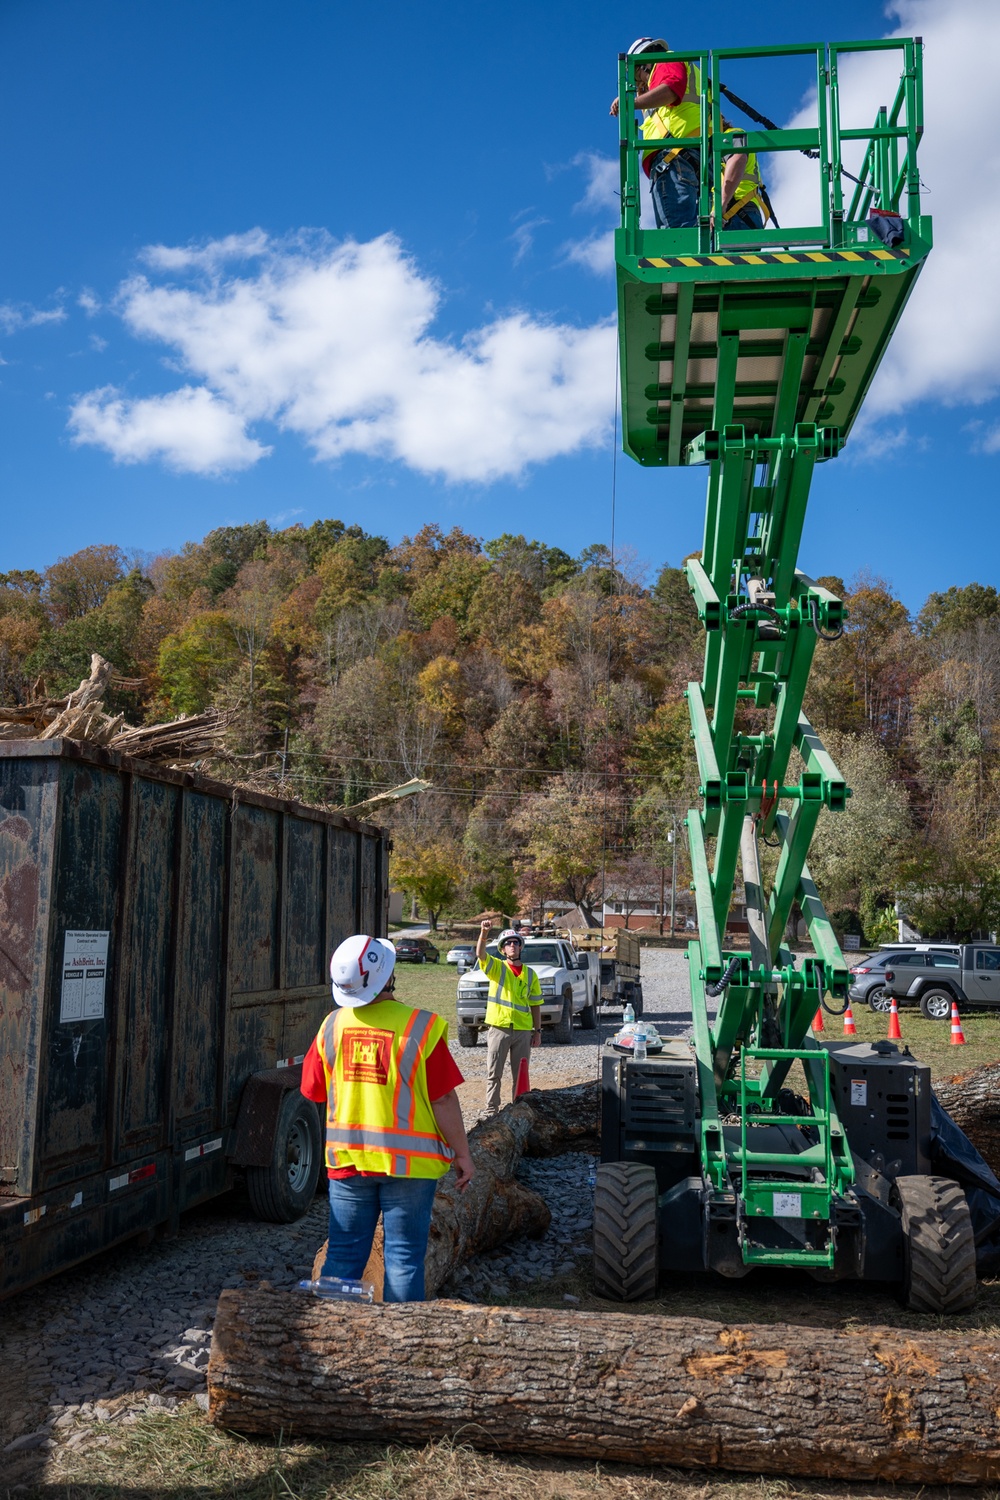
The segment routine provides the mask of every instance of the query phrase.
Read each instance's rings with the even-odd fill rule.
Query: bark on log
[[[522,1155],[547,1156],[596,1140],[600,1094],[596,1082],[558,1090],[532,1090],[491,1119],[483,1120],[468,1133],[476,1174],[465,1193],[458,1192],[453,1171],[442,1179],[435,1198],[425,1268],[427,1297],[433,1297],[452,1272],[468,1258],[521,1235],[543,1236],[552,1218],[542,1198],[513,1178]],[[382,1300],[384,1269],[381,1223],[363,1276],[374,1283],[376,1299]],[[319,1277],[326,1254],[325,1241],[315,1257],[312,1276]]]
[[[940,1102],[978,1150],[996,1175],[1000,1178],[1000,1060],[934,1084],[934,1090]]]
[[[211,1420],[239,1432],[422,1443],[446,1437],[488,1449],[673,1466],[915,1483],[986,1484],[1000,1480],[1000,1339],[975,1332],[907,1331],[879,1326],[845,1332],[798,1326],[728,1326],[702,1319],[483,1307],[451,1302],[366,1307],[259,1289],[222,1292],[216,1317],[208,1374]]]

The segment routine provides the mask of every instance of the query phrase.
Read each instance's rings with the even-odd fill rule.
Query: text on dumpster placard
[[[59,1023],[103,1019],[105,1012],[105,988],[109,939],[109,931],[67,930],[65,936]]]

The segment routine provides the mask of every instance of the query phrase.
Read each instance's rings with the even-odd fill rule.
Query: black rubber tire
[[[598,1296],[617,1301],[649,1300],[655,1296],[658,1282],[658,1193],[655,1170],[652,1166],[631,1162],[604,1163],[597,1168],[594,1207],[594,1288]]]
[[[464,1048],[476,1047],[478,1043],[479,1028],[474,1026],[470,1026],[459,1023],[457,1028],[458,1040],[460,1046]]]
[[[435,953],[431,960],[435,964],[439,963],[440,959],[440,952]]]
[[[580,1025],[582,1030],[587,1031],[594,1031],[597,1027],[597,1014],[595,1001],[591,1001],[580,1014]]]
[[[950,992],[940,989],[929,989],[921,994],[919,1003],[921,1012],[927,1020],[941,1021],[950,1019],[953,997]]]
[[[309,1208],[315,1195],[322,1162],[322,1139],[317,1106],[294,1089],[283,1096],[278,1116],[272,1149],[272,1157],[268,1167],[248,1166],[245,1171],[247,1189],[254,1214],[261,1220],[278,1223],[291,1223],[301,1218]]]
[[[633,987],[632,996],[632,1002],[635,1015],[637,1019],[641,1017],[643,1013],[643,994],[641,985],[637,984]]]
[[[891,1009],[891,999],[884,986],[876,985],[869,990],[866,997],[869,1008],[877,1014],[888,1014]]]
[[[572,1044],[573,1038],[572,990],[566,990],[563,994],[563,1010],[561,1018],[552,1028],[553,1040],[560,1045]]]
[[[905,1305],[912,1310],[941,1314],[953,1314],[969,1310],[975,1303],[977,1290],[975,1241],[971,1218],[965,1194],[960,1185],[948,1178],[926,1175],[898,1177],[894,1185],[894,1197],[901,1214],[904,1239],[904,1276],[902,1290]]]

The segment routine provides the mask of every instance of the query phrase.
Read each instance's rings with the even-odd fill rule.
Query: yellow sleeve
[[[488,978],[499,983],[503,976],[503,965],[501,960],[485,952],[480,962],[480,966]]]

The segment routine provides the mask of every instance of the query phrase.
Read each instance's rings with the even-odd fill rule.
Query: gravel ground
[[[173,1410],[191,1398],[206,1408],[205,1377],[214,1311],[221,1290],[264,1281],[287,1289],[309,1274],[314,1253],[325,1237],[327,1205],[321,1196],[304,1219],[289,1227],[261,1223],[253,1218],[245,1193],[237,1190],[183,1217],[179,1236],[157,1239],[145,1250],[130,1242],[0,1304],[0,1448],[6,1456],[5,1478],[9,1485],[35,1477],[57,1448],[107,1440],[105,1422],[131,1423],[145,1410]],[[577,1152],[565,1157],[522,1162],[521,1178],[544,1197],[554,1217],[543,1240],[512,1243],[461,1268],[446,1289],[449,1294],[476,1301],[500,1298],[527,1282],[570,1273],[589,1251],[595,1157]],[[667,1036],[689,1036],[691,1022],[686,956],[679,950],[644,950],[641,964],[646,1015]],[[598,1047],[620,1023],[620,1011],[603,1012],[598,1032],[575,1031],[573,1045],[560,1048],[548,1041],[531,1056],[533,1087],[561,1087],[598,1076]],[[461,1091],[467,1119],[474,1122],[483,1103],[486,1048],[464,1049],[452,1046],[467,1081]]]

